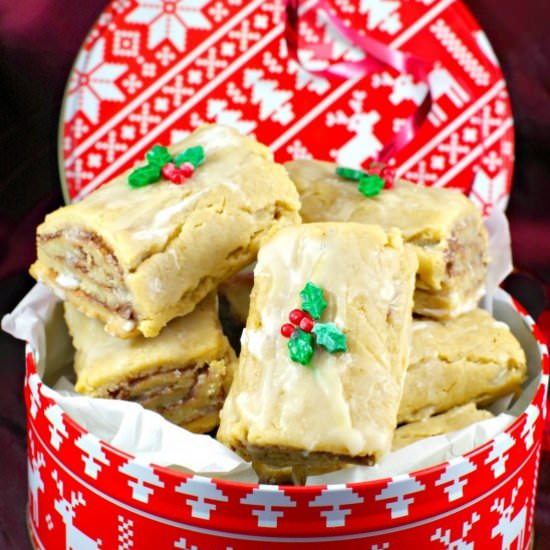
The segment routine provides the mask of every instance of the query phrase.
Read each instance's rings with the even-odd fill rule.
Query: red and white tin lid
[[[61,171],[67,201],[80,199],[136,162],[155,143],[170,144],[205,122],[224,123],[254,136],[273,150],[278,161],[307,157],[363,163],[384,146],[400,126],[417,108],[422,85],[388,67],[354,81],[313,77],[288,55],[283,23],[286,0],[116,0],[108,4],[87,37],[72,68],[64,100],[61,127]],[[394,158],[398,175],[420,184],[457,187],[469,195],[486,214],[494,205],[503,209],[509,196],[514,156],[513,123],[507,90],[498,62],[485,35],[461,0],[331,0],[336,15],[345,24],[392,48],[414,55],[429,64],[433,105],[428,117],[412,141]],[[324,43],[325,59],[331,63],[358,57],[358,52],[339,40],[327,19],[315,16],[316,0],[301,1],[300,37],[308,44]]]

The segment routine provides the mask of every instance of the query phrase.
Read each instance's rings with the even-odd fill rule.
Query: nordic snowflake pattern
[[[408,473],[393,477],[387,485],[380,493],[376,495],[375,500],[388,501],[385,506],[390,512],[392,519],[407,516],[409,513],[409,507],[413,504],[415,499],[412,495],[425,490],[426,486],[412,477]]]
[[[50,443],[54,449],[59,450],[62,443],[68,436],[61,408],[56,404],[51,404],[45,409],[44,415],[49,422]]]
[[[86,116],[91,123],[99,123],[101,101],[109,101],[122,102],[126,97],[117,83],[118,78],[127,71],[128,65],[120,63],[113,63],[105,61],[105,38],[98,39],[90,50],[82,50],[79,54],[70,76],[65,106],[65,121],[69,123],[79,111]]]
[[[176,487],[175,492],[192,497],[185,500],[185,504],[191,507],[191,515],[194,517],[209,520],[212,511],[216,510],[217,506],[216,502],[227,502],[228,499],[221,490],[219,490],[214,482],[206,478],[196,476],[190,478]]]
[[[273,508],[296,508],[296,503],[281,490],[277,486],[261,485],[257,488],[253,489],[246,497],[241,499],[241,504],[254,507],[251,513],[258,518],[258,527],[277,528],[279,518],[283,517],[285,513],[283,510],[276,510]]]
[[[442,485],[445,486],[444,490],[448,497],[449,503],[463,497],[463,491],[464,487],[468,482],[467,476],[476,470],[476,466],[471,462],[469,460],[462,457],[458,457],[449,461],[449,463],[444,472],[435,483],[436,486]]]
[[[346,517],[352,513],[350,506],[364,502],[364,499],[358,496],[356,492],[344,485],[332,485],[330,489],[322,491],[309,505],[311,507],[317,507],[330,508],[320,512],[322,516],[326,518],[326,527],[341,527],[346,525]]]
[[[346,41],[323,14],[305,4],[299,31],[304,33],[304,47],[300,50],[301,67],[288,54],[281,23],[285,3],[256,0],[223,2],[216,0],[136,0],[112,5],[101,19],[98,33],[91,32],[71,80],[77,82],[79,73],[90,72],[91,79],[67,96],[64,146],[69,194],[80,198],[132,164],[155,141],[170,142],[173,129],[189,130],[207,122],[228,123],[270,145],[278,161],[290,159],[300,141],[311,156],[360,165],[381,151],[391,135],[396,132],[426,89],[404,76],[383,68],[395,83],[391,86],[371,87],[370,82],[341,81],[317,77],[309,71],[343,59],[360,59],[366,54]],[[469,193],[475,173],[480,165],[491,175],[495,164],[504,177],[504,193],[509,192],[513,154],[501,152],[501,142],[513,143],[507,94],[490,114],[496,126],[484,119],[483,108],[492,101],[484,92],[499,83],[500,71],[478,46],[473,32],[467,35],[454,23],[462,17],[460,2],[431,3],[396,0],[339,0],[334,6],[345,22],[373,33],[378,39],[414,50],[414,43],[427,41],[442,67],[429,75],[434,103],[428,121],[414,144],[396,158],[396,168],[406,165],[401,173],[420,174],[416,181],[443,186],[453,185]],[[482,68],[490,77],[486,86],[477,86],[466,72],[473,67]],[[436,22],[447,38],[445,45],[430,29]],[[445,134],[449,128],[460,134],[455,147]],[[330,140],[317,139],[326,129],[326,121],[331,119]],[[456,124],[463,113],[467,113],[470,130]],[[223,111],[213,112],[222,104],[211,105],[210,100],[228,101]],[[458,69],[453,54],[469,57]],[[358,106],[357,93],[366,95],[360,111],[350,105]],[[462,151],[454,167],[449,160],[460,147]],[[306,42],[322,44],[315,55]],[[96,58],[104,61],[94,73]],[[453,33],[453,48],[447,43]],[[417,21],[414,31],[408,26]]]
[[[510,450],[512,449],[515,443],[515,439],[510,434],[503,432],[495,437],[492,444],[492,449],[489,455],[485,461],[485,464],[490,464],[495,479],[503,475],[506,470],[505,466],[508,459]]]
[[[99,438],[90,433],[83,434],[75,440],[75,446],[79,448],[82,452],[82,459],[84,466],[84,474],[96,480],[100,471],[106,466],[111,464],[102,448]]]
[[[113,55],[132,58],[138,56],[140,51],[140,35],[137,31],[121,30],[119,29],[114,32],[113,47],[112,51]]]
[[[367,28],[371,30],[379,28],[391,35],[395,35],[403,27],[400,19],[399,10],[401,4],[401,0],[360,0],[359,9],[360,13],[368,13],[368,24]]]
[[[202,13],[202,9],[209,0],[137,0],[138,6],[127,15],[126,20],[129,23],[143,24],[148,26],[148,37],[147,44],[150,49],[154,48],[166,39],[180,52],[186,48],[187,29],[199,29],[205,31],[211,29],[211,24],[207,17]]]
[[[130,478],[127,482],[128,486],[132,489],[131,496],[134,500],[145,503],[149,503],[149,497],[155,492],[155,488],[160,488],[164,487],[164,482],[160,480],[158,476],[149,465],[143,464],[134,460],[130,460],[119,467],[119,471]]]

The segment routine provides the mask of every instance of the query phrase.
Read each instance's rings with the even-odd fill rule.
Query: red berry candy
[[[189,162],[184,162],[179,168],[180,171],[186,179],[192,176],[194,172],[194,165]]]
[[[177,169],[174,163],[170,162],[166,164],[165,164],[162,169],[161,171],[162,175],[165,179],[170,179],[171,174],[173,174]]]
[[[385,182],[385,189],[389,189],[393,188],[394,183],[396,174],[394,168],[387,166],[383,168],[381,175]]]
[[[170,174],[169,180],[173,183],[178,184],[182,184],[186,178],[185,177],[177,168],[176,171]]]
[[[299,327],[306,332],[310,333],[312,330],[314,326],[314,322],[312,318],[308,315],[305,315],[301,320],[299,324]]]
[[[382,174],[384,169],[384,165],[382,163],[378,163],[372,162],[374,163],[371,163],[369,168],[367,172],[368,172],[369,175],[375,175],[382,176]]]
[[[289,338],[290,338],[295,328],[294,326],[288,323],[286,323],[281,326],[281,333],[284,337]]]
[[[289,317],[290,322],[297,326],[299,325],[302,319],[306,314],[305,312],[299,309],[295,309],[290,312]]]

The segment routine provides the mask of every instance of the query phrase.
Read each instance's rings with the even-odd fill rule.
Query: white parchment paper
[[[484,220],[484,224],[489,236],[488,248],[489,262],[489,266],[485,286],[486,293],[482,302],[482,307],[492,313],[492,299],[501,282],[512,272],[513,267],[511,247],[511,239],[507,217],[501,209],[495,208]]]
[[[132,402],[87,397],[77,394],[71,381],[73,351],[62,316],[60,300],[43,285],[37,284],[12,312],[2,319],[2,328],[17,338],[27,341],[35,351],[38,371],[44,382],[43,392],[56,400],[62,409],[87,430],[106,442],[135,456],[140,462],[174,467],[198,474],[251,482],[258,480],[250,465],[233,452],[210,436],[193,434],[167,421],[163,417]],[[529,378],[521,398],[512,404],[510,399],[500,400],[493,405],[493,411],[497,416],[451,434],[427,438],[385,456],[374,467],[350,467],[328,474],[310,477],[307,484],[342,483],[398,475],[436,464],[462,454],[489,440],[509,426],[528,405],[538,384],[540,365],[534,340],[497,286],[512,268],[507,218],[496,209],[486,222],[491,235],[490,244],[491,267],[486,285],[491,297],[485,300],[485,306],[493,311],[493,297],[498,307],[496,317],[510,325],[526,351],[529,364]]]

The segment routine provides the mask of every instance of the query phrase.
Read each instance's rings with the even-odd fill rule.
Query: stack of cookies
[[[262,479],[282,482],[290,471],[294,480],[348,463],[373,464],[384,454],[421,437],[453,430],[491,415],[481,407],[506,394],[519,392],[526,375],[525,354],[507,327],[476,306],[483,294],[488,262],[486,234],[479,211],[458,191],[417,186],[394,179],[377,166],[367,173],[316,161],[297,161],[278,166],[264,146],[225,127],[207,125],[170,149],[155,147],[147,155],[147,164],[110,182],[81,202],[51,213],[38,229],[38,258],[30,272],[66,300],[66,320],[75,345],[76,389],[84,394],[137,401],[185,428],[204,433],[218,426],[217,438],[255,464]],[[234,312],[233,328],[244,325],[238,362],[219,322],[216,289]],[[238,272],[257,259],[253,275]]]
[[[33,276],[53,289],[66,302],[66,319],[75,347],[76,390],[87,395],[135,400],[181,426],[197,432],[209,432],[219,423],[219,412],[229,387],[236,359],[219,323],[216,290],[219,283],[255,260],[261,241],[280,227],[300,222],[298,193],[283,167],[274,163],[269,149],[227,127],[212,126],[203,128],[170,149],[155,147],[147,153],[147,164],[108,183],[81,202],[55,210],[37,230],[37,260],[30,269]]]

